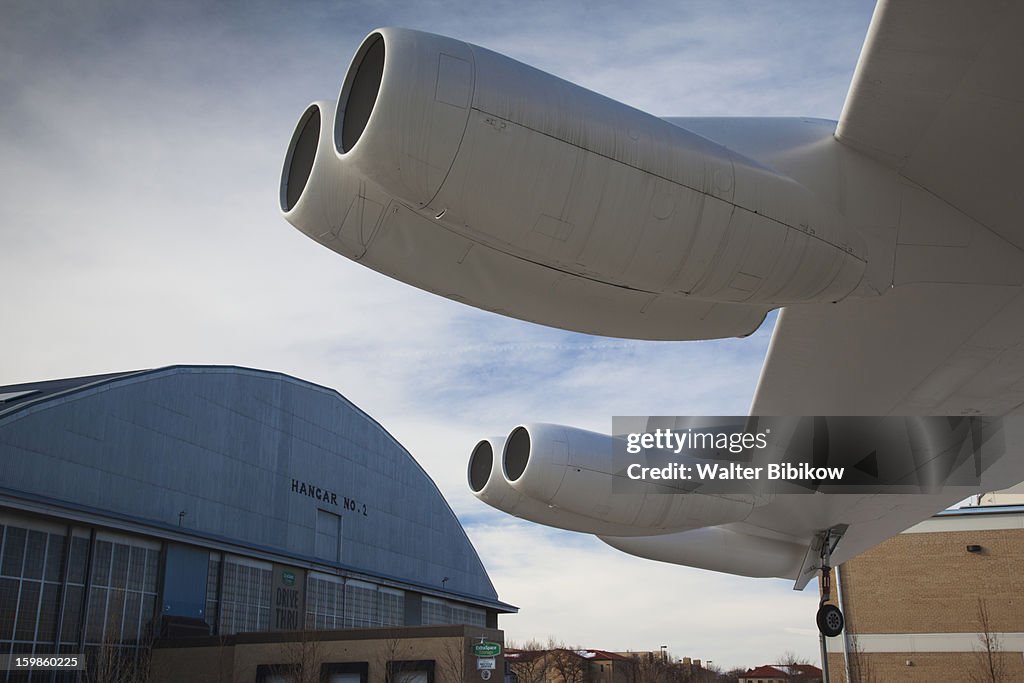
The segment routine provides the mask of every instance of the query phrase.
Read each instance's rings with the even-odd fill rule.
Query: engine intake
[[[347,74],[339,99],[340,103],[334,125],[334,138],[337,151],[343,154],[353,148],[365,129],[376,102],[382,80],[385,60],[385,44],[383,36],[376,32],[369,35],[358,50],[353,62],[353,66]]]
[[[309,106],[300,119],[289,145],[282,174],[280,201],[282,211],[288,212],[293,209],[301,197],[313,168],[317,152],[323,118],[320,103],[314,103]]]

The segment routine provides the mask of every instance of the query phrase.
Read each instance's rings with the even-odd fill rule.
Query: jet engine
[[[441,36],[386,27],[372,32],[359,47],[346,75],[336,106],[314,102],[300,119],[287,154],[281,180],[281,207],[287,220],[304,233],[342,255],[410,284],[488,310],[565,329],[633,338],[688,339],[746,335],[755,330],[770,309],[789,303],[838,301],[854,292],[865,272],[866,253],[859,235],[799,182],[690,131],[483,48]]]
[[[745,518],[757,501],[754,494],[708,494],[686,490],[669,482],[632,481],[614,462],[615,438],[576,428],[547,424],[528,424],[516,427],[506,439],[484,439],[474,448],[469,465],[469,487],[479,499],[495,508],[532,521],[561,528],[606,536],[647,536],[660,533],[672,533],[714,524],[736,522]]]
[[[634,535],[649,535],[650,531],[639,529],[633,526],[613,523],[561,509],[522,494],[511,486],[502,474],[502,454],[505,437],[493,437],[480,441],[474,448],[470,457],[468,469],[468,479],[471,491],[478,499],[499,510],[520,518],[558,528],[585,533],[627,537]]]

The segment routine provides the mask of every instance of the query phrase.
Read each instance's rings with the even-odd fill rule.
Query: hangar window
[[[53,647],[52,634],[56,624],[61,564],[63,560],[65,538],[61,535],[14,526],[0,526],[0,614],[0,641],[3,651],[10,651],[11,642],[24,644],[15,646],[15,653],[27,647],[31,651],[31,643],[36,642]]]
[[[94,550],[93,573],[88,592],[88,612],[86,622],[86,642],[90,644],[117,642],[137,644],[147,639],[155,610],[159,569],[159,545],[117,537],[97,539]]]
[[[446,601],[428,597],[424,597],[422,604],[422,621],[423,625],[443,624],[453,624],[451,607]]]
[[[329,629],[396,626],[404,624],[405,596],[403,591],[356,580],[345,580],[341,577],[311,572],[307,578],[306,599],[306,624],[308,628]]]
[[[339,629],[344,627],[344,580],[340,577],[328,575],[310,573],[307,578],[306,597],[306,626],[315,630]]]
[[[447,624],[463,624],[484,627],[486,626],[486,610],[457,603],[452,603],[436,598],[424,596],[422,606],[422,625]]]
[[[356,581],[347,581],[345,588],[345,627],[352,628],[372,627],[379,625],[379,614],[377,602],[377,587],[373,584]]]
[[[227,556],[223,570],[223,589],[220,605],[221,618],[219,633],[224,634],[232,634],[242,632],[267,631],[270,626],[271,600],[272,568],[270,564],[244,558]]]
[[[220,580],[221,558],[220,554],[215,552],[211,552],[209,559],[207,579],[206,598],[206,605],[204,617],[206,621],[211,627],[212,633],[217,634],[219,606],[218,596],[219,592],[218,587]]]
[[[89,541],[87,537],[76,536],[72,538],[70,554],[68,560],[68,582],[64,602],[61,640],[64,645],[77,645],[79,638],[79,627],[84,589],[86,566],[89,548]]]
[[[381,587],[378,592],[379,603],[380,607],[380,617],[382,626],[391,626],[402,625],[404,622],[404,592],[384,587]]]
[[[486,625],[486,613],[483,609],[456,604],[452,604],[452,623],[478,626],[482,627]]]

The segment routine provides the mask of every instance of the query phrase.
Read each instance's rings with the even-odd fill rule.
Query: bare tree
[[[215,663],[216,669],[204,672],[201,678],[196,680],[196,683],[227,683],[233,680],[233,644],[230,643],[230,636],[223,634],[216,634],[216,659]]]
[[[723,673],[719,673],[719,680],[723,683],[737,683],[741,677],[745,675],[747,669],[741,667],[739,668],[735,668]]]
[[[877,679],[872,670],[870,658],[866,655],[856,635],[848,635],[848,645],[847,660],[851,681],[848,683],[877,683]]]
[[[679,683],[720,683],[725,675],[721,667],[713,664],[706,664],[702,667],[692,667],[687,669],[683,669],[681,677],[678,679]]]
[[[652,653],[644,653],[635,659],[635,668],[636,679],[638,683],[668,683],[668,675],[665,659]]]
[[[809,659],[800,657],[792,650],[785,650],[778,661],[778,663],[788,666],[804,665],[808,665],[811,663]]]
[[[294,683],[320,683],[322,661],[321,642],[310,638],[310,634],[304,626],[301,631],[296,632],[295,639],[283,643],[282,648],[283,658],[293,677]]]
[[[462,683],[466,682],[469,667],[467,663],[466,641],[461,638],[457,640],[448,640],[439,652],[438,661],[440,672],[438,680],[447,683]]]
[[[626,677],[629,683],[688,683],[705,680],[701,676],[708,674],[707,680],[711,681],[716,680],[715,674],[706,671],[689,662],[672,662],[667,657],[651,652],[634,653],[630,658],[630,665],[626,672]]]
[[[631,653],[627,655],[629,659],[629,665],[625,669],[625,678],[628,683],[640,683],[643,672],[643,664],[640,660],[646,654],[642,653]]]
[[[100,644],[89,648],[86,653],[86,668],[82,675],[82,683],[148,683],[150,678],[152,651],[152,639],[150,631],[146,629],[142,639],[129,645],[123,644],[118,631],[120,624],[115,628],[112,623],[107,626]]]
[[[979,628],[979,648],[975,650],[978,667],[976,672],[972,672],[972,680],[981,683],[1001,683],[1006,680],[1004,668],[1002,640],[998,633],[993,630],[991,619],[985,600],[979,597],[977,603],[977,616]]]
[[[234,655],[234,644],[231,645],[231,651],[228,650],[229,644],[229,637],[223,634],[217,634],[217,670],[215,679],[213,683],[230,683],[234,677],[233,667]]]
[[[405,662],[411,658],[411,644],[403,642],[400,632],[389,629],[383,639],[382,646],[378,649],[375,664],[377,670],[383,672],[383,683],[395,683],[401,679],[401,674],[408,670]]]
[[[93,649],[87,656],[86,669],[82,676],[83,683],[147,683],[150,679],[151,648],[121,647],[115,644],[104,644]]]
[[[549,665],[548,651],[544,645],[535,640],[531,640],[521,646],[514,646],[510,644],[510,649],[516,651],[515,656],[510,656],[506,651],[506,660],[512,672],[517,676],[519,683],[546,683]]]
[[[588,660],[579,654],[579,648],[569,648],[563,645],[550,650],[549,654],[551,671],[558,674],[562,683],[585,683],[588,672]]]
[[[811,664],[809,659],[799,657],[793,650],[785,650],[778,661],[779,665],[791,668],[789,676],[791,681],[796,682],[803,682],[811,680],[808,674],[799,668]]]

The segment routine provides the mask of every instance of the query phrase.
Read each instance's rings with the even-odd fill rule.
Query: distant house
[[[761,666],[750,670],[738,677],[738,683],[821,683],[823,675],[822,670],[815,666],[807,664],[784,665],[778,664]]]
[[[593,649],[576,649],[556,648],[548,650],[526,650],[506,649],[505,656],[511,680],[518,683],[629,683],[632,660],[616,653]]]
[[[701,681],[708,672],[702,668],[700,660],[692,660],[687,657],[680,661],[669,658],[665,651],[637,652],[613,652],[595,649],[554,648],[545,650],[538,649],[528,650],[506,649],[505,656],[508,683],[635,683],[651,680],[660,680],[667,675],[683,680]]]

